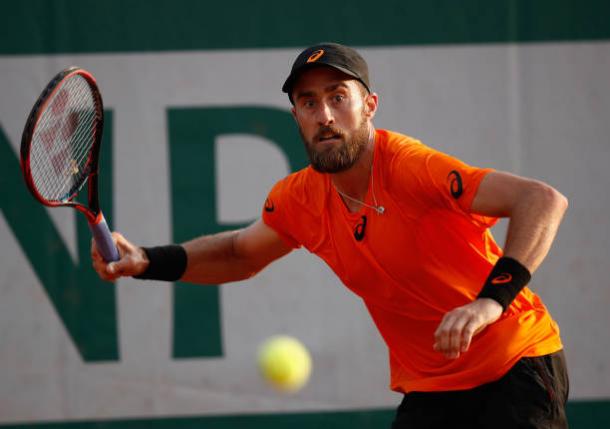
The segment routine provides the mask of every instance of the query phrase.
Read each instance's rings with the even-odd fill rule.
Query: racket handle
[[[119,260],[120,256],[112,238],[111,234],[103,214],[100,213],[97,219],[96,223],[89,223],[89,226],[99,251],[106,262],[113,262]]]

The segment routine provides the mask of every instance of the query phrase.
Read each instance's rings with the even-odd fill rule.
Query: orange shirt
[[[468,389],[501,378],[522,356],[539,356],[562,349],[558,328],[537,295],[527,288],[520,293],[500,319],[474,338],[469,351],[452,361],[433,349],[434,333],[444,314],[475,299],[495,263],[502,253],[488,229],[496,219],[470,213],[470,207],[482,178],[491,170],[471,167],[454,158],[436,151],[409,137],[385,130],[376,130],[373,172],[376,201],[386,209],[381,215],[367,206],[354,213],[349,212],[331,183],[329,175],[319,173],[309,167],[290,175],[276,184],[270,193],[262,219],[293,247],[303,246],[323,259],[347,287],[362,298],[389,349],[392,389],[400,392]],[[365,201],[373,206],[370,187]]]

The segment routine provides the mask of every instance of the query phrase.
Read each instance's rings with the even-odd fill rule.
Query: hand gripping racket
[[[103,126],[103,102],[94,77],[88,71],[75,67],[71,67],[60,72],[51,80],[37,100],[30,113],[23,132],[21,146],[21,167],[27,187],[36,199],[44,205],[52,207],[67,206],[75,208],[86,216],[92,233],[102,257],[108,262],[119,260],[119,255],[99,206],[98,191],[98,165]],[[78,193],[88,181],[88,206],[75,200]]]

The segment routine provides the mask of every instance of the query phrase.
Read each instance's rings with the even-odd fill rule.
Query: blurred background
[[[388,427],[401,396],[388,390],[388,353],[359,299],[349,293],[316,257],[303,250],[293,252],[251,280],[212,288],[124,279],[114,285],[98,281],[89,264],[90,235],[83,217],[68,209],[47,210],[35,202],[22,183],[18,155],[22,129],[33,102],[53,75],[70,64],[86,68],[96,76],[104,98],[106,114],[102,167],[102,209],[115,228],[140,245],[164,244],[245,225],[259,217],[266,194],[275,181],[307,164],[287,98],[280,89],[295,57],[304,47],[324,40],[355,46],[369,63],[372,85],[381,100],[375,126],[402,132],[474,165],[496,168],[546,181],[569,197],[570,207],[551,252],[530,286],[540,294],[561,327],[571,378],[569,416],[573,429],[610,427],[610,287],[606,271],[610,249],[610,83],[610,2],[590,0],[335,1],[279,2],[236,1],[227,3],[178,0],[84,1],[34,0],[26,2],[2,2],[0,39],[0,427],[141,428],[307,428]],[[273,334],[295,335],[311,350],[314,371],[308,386],[294,395],[279,395],[262,382],[256,368],[257,345]],[[507,223],[502,221],[493,233],[502,244]]]

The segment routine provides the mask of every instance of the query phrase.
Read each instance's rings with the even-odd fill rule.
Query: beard
[[[338,128],[333,126],[322,126],[309,142],[306,138],[299,126],[299,131],[309,158],[312,168],[317,171],[323,173],[338,173],[349,169],[356,163],[364,151],[369,139],[369,128],[363,114],[362,122],[355,131],[350,135]],[[322,139],[329,136],[341,140],[341,142],[326,148],[316,149],[317,144]]]

